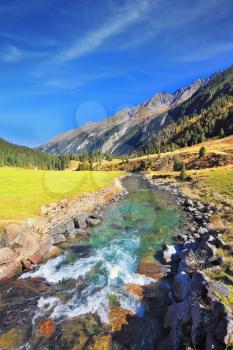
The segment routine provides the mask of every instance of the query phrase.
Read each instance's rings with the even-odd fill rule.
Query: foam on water
[[[41,312],[47,312],[51,310],[51,317],[55,319],[66,317],[73,317],[89,313],[97,313],[105,324],[108,322],[108,313],[110,306],[109,296],[115,296],[120,306],[130,310],[136,314],[140,306],[140,301],[137,296],[129,295],[125,290],[124,285],[131,283],[142,285],[150,284],[154,279],[135,273],[137,263],[136,250],[139,246],[140,242],[140,238],[134,234],[130,238],[120,239],[115,239],[105,246],[101,248],[96,248],[89,257],[82,258],[70,263],[67,262],[67,253],[49,261],[45,264],[41,265],[36,272],[25,273],[21,278],[27,278],[40,277],[45,279],[52,284],[56,284],[71,279],[77,280],[76,288],[85,281],[85,285],[83,289],[78,288],[74,289],[72,296],[66,303],[62,303],[57,297],[41,297],[38,302],[38,308],[40,311],[35,317],[41,316]]]

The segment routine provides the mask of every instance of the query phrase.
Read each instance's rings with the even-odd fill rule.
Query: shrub
[[[180,174],[180,178],[182,179],[186,179],[187,177],[186,169],[185,166],[184,162],[182,162],[182,166]]]
[[[179,156],[177,155],[176,154],[173,158],[174,161],[173,166],[173,170],[176,171],[180,171],[182,168],[182,162]]]
[[[200,148],[199,152],[199,156],[200,158],[204,158],[206,154],[206,149],[204,146]]]

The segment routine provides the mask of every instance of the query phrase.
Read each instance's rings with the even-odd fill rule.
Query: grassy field
[[[112,180],[123,173],[117,171],[107,172],[103,171],[95,172],[85,171],[75,172],[70,170],[62,171],[44,171],[14,168],[0,168],[0,220],[21,219],[36,216],[39,212],[40,207],[44,204],[52,202],[56,202],[63,198],[69,198],[78,196],[84,193],[98,190],[110,184]]]

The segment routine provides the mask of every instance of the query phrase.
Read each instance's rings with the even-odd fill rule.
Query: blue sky
[[[64,131],[77,127],[90,120],[100,120],[127,105],[131,106],[140,103],[158,91],[172,91],[191,82],[200,77],[205,77],[232,64],[233,60],[233,0],[78,0],[0,0],[0,136],[14,143],[36,146]]]

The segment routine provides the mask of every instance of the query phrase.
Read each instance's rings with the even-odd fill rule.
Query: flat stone
[[[215,281],[215,282],[209,284],[208,289],[211,293],[216,293],[222,296],[223,297],[227,297],[229,296],[231,292],[229,288],[226,285],[219,281]]]

